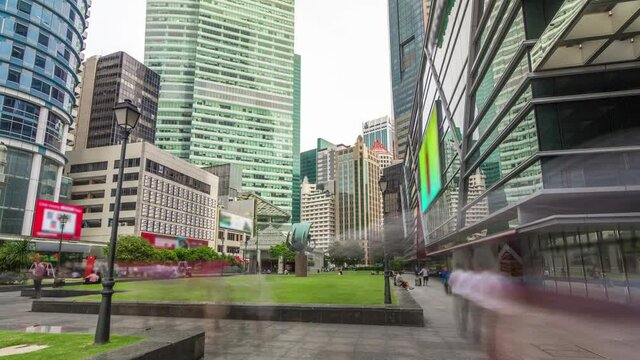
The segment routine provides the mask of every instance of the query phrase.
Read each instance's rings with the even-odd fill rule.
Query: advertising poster
[[[62,234],[63,239],[70,240],[80,240],[82,226],[83,212],[83,207],[69,205],[41,199],[37,199],[32,232],[32,237],[59,239],[62,228],[61,225],[61,219],[64,214],[67,218]]]
[[[221,210],[219,217],[219,227],[246,233],[253,234],[253,229],[252,220],[248,218],[236,215],[232,213],[225,211]]]

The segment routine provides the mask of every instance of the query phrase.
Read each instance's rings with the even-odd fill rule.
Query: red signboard
[[[81,233],[83,214],[83,208],[66,204],[59,203],[41,199],[37,199],[34,219],[32,231],[32,236],[42,238],[52,238],[59,239],[61,231],[61,215],[67,215],[67,220],[64,227],[62,238],[68,240],[79,240]]]
[[[185,248],[208,246],[208,241],[204,240],[199,240],[181,237],[176,237],[168,235],[163,235],[145,232],[141,232],[141,237],[142,237],[148,240],[150,244],[157,248],[170,249],[175,249],[180,247]]]

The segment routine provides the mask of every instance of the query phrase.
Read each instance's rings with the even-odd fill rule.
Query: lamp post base
[[[114,282],[113,278],[107,278],[103,283],[102,298],[99,311],[98,321],[95,334],[94,343],[98,345],[109,343],[110,333],[111,306]]]

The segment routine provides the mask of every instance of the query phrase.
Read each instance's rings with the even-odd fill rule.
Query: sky
[[[296,0],[295,50],[302,58],[301,151],[314,148],[318,137],[324,138],[334,143],[354,144],[362,128],[362,122],[391,114],[392,103],[391,96],[387,7],[387,0]],[[105,55],[122,50],[143,62],[144,53],[145,0],[94,0],[89,21],[86,56]]]

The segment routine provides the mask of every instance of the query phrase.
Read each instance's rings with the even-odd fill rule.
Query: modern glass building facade
[[[292,191],[293,195],[292,202],[292,222],[295,223],[300,222],[301,216],[301,185],[302,179],[300,175],[301,171],[300,154],[301,111],[301,56],[295,53],[294,62],[294,99],[293,118],[294,122],[293,135],[293,172]]]
[[[131,133],[130,142],[145,141],[153,144],[155,140],[156,121],[160,80],[160,76],[125,52],[117,52],[105,56],[89,58],[85,63],[79,97],[78,120],[74,149],[108,146],[120,143],[121,137],[113,109],[116,104],[129,99],[142,112],[138,123]]]
[[[408,145],[408,138],[414,94],[416,87],[424,38],[425,26],[427,22],[428,9],[432,0],[388,0],[392,87],[395,128],[395,141],[398,152],[393,154],[398,158],[403,159]],[[385,145],[389,149],[396,148]]]
[[[388,151],[393,155],[395,154],[395,135],[394,126],[391,119],[387,116],[385,116],[380,118],[364,122],[363,125],[362,130],[364,141],[368,149],[371,149],[377,141],[381,142]]]
[[[640,64],[634,51],[639,1],[614,1],[602,2],[586,0],[522,1],[490,0],[471,2],[442,0],[442,12],[431,14],[426,54],[423,58],[412,114],[411,145],[405,164],[406,173],[415,178],[405,181],[410,193],[423,194],[426,190],[419,164],[437,153],[441,189],[432,197],[414,197],[410,211],[417,214],[415,232],[419,245],[429,258],[446,260],[454,268],[500,271],[551,292],[628,302],[640,301],[640,218],[637,212],[640,195],[640,126],[631,119],[637,111],[640,88]]]
[[[66,159],[64,155],[68,130],[73,121],[72,111],[75,103],[74,89],[78,83],[77,71],[84,57],[82,53],[86,34],[89,0],[0,0],[0,103],[2,107],[0,113],[0,158],[4,163],[0,177],[0,236],[7,238],[30,235],[36,198],[58,201],[62,185],[62,174]]]
[[[161,84],[156,135],[156,145],[201,167],[224,163],[233,163],[243,166],[243,190],[255,193],[288,212],[292,210],[292,191],[294,160],[294,0],[207,1],[149,0],[147,6],[145,44],[145,64],[161,75]]]

